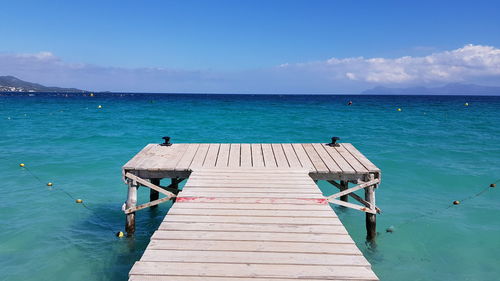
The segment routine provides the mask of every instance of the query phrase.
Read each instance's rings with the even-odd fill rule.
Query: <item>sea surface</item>
[[[76,94],[2,94],[0,102],[0,280],[125,280],[132,265],[141,255],[170,205],[162,203],[157,210],[142,210],[137,213],[137,232],[134,238],[117,238],[114,233],[124,229],[124,216],[120,208],[126,198],[126,187],[121,178],[121,166],[148,143],[160,143],[163,136],[171,136],[173,142],[328,142],[331,136],[339,136],[342,142],[351,142],[382,170],[382,183],[377,191],[377,202],[383,213],[377,217],[379,235],[376,248],[365,244],[364,214],[356,210],[334,207],[356,243],[371,263],[376,274],[384,281],[419,280],[500,280],[500,187],[488,188],[489,184],[500,180],[500,97],[434,96],[355,96],[209,95],[97,94],[93,97]],[[326,196],[335,192],[327,183],[319,182]],[[147,189],[141,188],[139,194],[140,201],[148,198]],[[85,206],[74,202],[75,197],[84,200]],[[460,205],[452,205],[453,200],[462,200]],[[53,187],[46,186],[46,182],[53,182]],[[395,231],[387,234],[389,226]]]

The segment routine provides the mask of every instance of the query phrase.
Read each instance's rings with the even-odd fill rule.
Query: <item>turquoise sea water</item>
[[[51,96],[37,94],[33,96],[0,96],[0,238],[0,280],[125,280],[134,261],[138,260],[169,206],[163,203],[158,209],[138,211],[136,237],[132,239],[117,239],[113,232],[123,230],[125,218],[120,208],[126,196],[126,188],[121,179],[121,166],[147,143],[160,142],[163,135],[170,135],[173,142],[327,142],[331,136],[340,136],[343,142],[351,142],[383,171],[382,183],[377,192],[377,201],[383,212],[378,218],[378,229],[381,233],[376,249],[369,249],[365,243],[364,214],[354,210],[334,207],[354,239],[371,263],[376,274],[384,281],[409,280],[497,280],[500,275],[500,187],[490,189],[480,196],[447,209],[450,203],[478,193],[500,177],[500,97],[344,96],[137,95]],[[77,203],[58,188],[84,200],[90,210]],[[319,184],[327,196],[334,191],[326,183]],[[39,177],[42,182],[54,182],[53,190],[42,184],[28,172]],[[142,188],[138,197],[147,200],[148,192]],[[388,226],[395,226],[395,233],[384,233]],[[353,100],[353,106],[345,106],[348,100]],[[28,170],[19,167],[19,163],[25,163]]]

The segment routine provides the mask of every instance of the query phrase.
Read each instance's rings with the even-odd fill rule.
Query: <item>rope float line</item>
[[[495,188],[497,183],[500,182],[500,178],[487,187],[475,194],[462,199],[463,200],[455,200],[449,205],[445,208],[440,210],[436,210],[429,213],[417,216],[406,221],[400,224],[399,223],[399,227],[409,223],[423,218],[432,216],[440,212],[445,211],[450,208],[456,205],[460,205],[464,201],[471,200],[475,198],[480,196],[486,192],[491,188]],[[61,191],[66,194],[69,198],[73,199],[76,203],[80,204],[85,208],[90,211],[94,213],[99,220],[106,225],[105,220],[100,216],[92,209],[84,203],[82,199],[76,198],[68,192],[62,188],[58,187],[57,190]],[[34,178],[41,184],[43,184],[42,180],[31,171],[24,163],[20,163],[19,166],[29,172],[30,175]],[[125,236],[122,231],[116,232],[108,226],[100,225],[101,227],[106,229],[110,231],[119,238],[121,238]],[[395,226],[391,226],[386,229],[386,233],[393,233],[395,230]],[[52,190],[53,182],[49,182],[45,184],[49,187],[49,190]]]
[[[449,209],[454,206],[459,205],[465,201],[471,200],[480,196],[492,188],[495,188],[497,183],[500,182],[500,178],[487,187],[482,189],[482,190],[477,193],[464,198],[460,200],[455,200],[450,204],[444,208],[442,209],[435,210],[428,213],[417,216],[409,219],[405,221],[398,225],[398,227],[400,227],[411,222],[413,222],[423,218],[430,217],[438,213],[443,212]],[[391,226],[386,229],[386,233],[391,233],[395,232],[396,227],[395,226]]]
[[[105,221],[97,212],[84,203],[82,199],[74,197],[72,194],[60,187],[54,188],[53,187],[54,184],[52,182],[48,182],[47,181],[46,186],[48,186],[48,190],[52,190],[54,189],[58,190],[62,192],[71,199],[75,201],[75,203],[81,204],[84,208],[91,212],[101,221],[102,225],[98,225],[105,229],[110,231],[111,232],[116,236],[120,238],[124,237],[124,233],[121,231],[115,232]],[[27,167],[24,163],[20,163],[19,166],[25,170],[34,178],[41,184],[45,183]]]

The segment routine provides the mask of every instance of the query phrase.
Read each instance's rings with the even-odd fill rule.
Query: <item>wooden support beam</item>
[[[333,204],[335,204],[346,207],[362,211],[366,213],[370,213],[374,214],[377,212],[366,207],[351,203],[335,199],[330,199],[329,202]]]
[[[159,204],[170,200],[172,198],[170,197],[163,197],[165,198],[158,199],[141,205],[129,208],[124,211],[126,215],[127,214],[132,213],[139,210],[149,207],[155,207]]]
[[[337,198],[348,194],[367,187],[372,186],[380,182],[379,179],[374,179],[369,181],[368,181],[353,187],[337,193],[327,197],[326,199],[328,200]]]
[[[138,186],[137,181],[133,180],[128,180],[128,194],[126,204],[126,209],[134,208],[136,206],[137,202],[137,190]],[[128,236],[132,235],[135,231],[135,212],[131,212],[126,215],[126,230]]]
[[[180,190],[178,188],[179,183],[180,183],[185,179],[179,178],[172,178],[171,180],[171,184],[168,186],[173,189],[174,189],[173,193],[176,195],[178,194]],[[174,204],[176,202],[176,198],[174,196],[173,201]]]
[[[348,181],[340,181],[340,191],[344,191],[348,189]],[[348,202],[348,195],[344,195],[340,197],[340,200],[346,202]]]
[[[148,181],[134,175],[130,173],[126,173],[126,175],[125,176],[130,179],[133,180],[142,185],[155,190],[167,196],[174,197],[175,197],[175,194],[171,192],[165,190],[158,186],[153,184]]]
[[[153,189],[150,189],[150,202],[152,202],[159,199],[159,192]],[[150,179],[151,183],[155,185],[160,186],[160,179],[154,178],[156,179]],[[157,203],[156,205],[152,205],[153,208],[157,207]]]
[[[371,205],[368,201],[365,200],[361,197],[354,193],[350,193],[347,195],[351,197],[354,199],[365,206],[371,209],[372,206]],[[327,182],[335,186],[340,189],[341,187],[342,186],[338,183],[332,180],[328,180]],[[381,209],[379,207],[375,206],[376,213],[379,214],[381,213]]]
[[[374,242],[377,234],[376,231],[376,214],[374,213],[368,213],[368,212],[364,215],[366,215],[366,220],[367,240],[370,242]],[[376,206],[375,197],[375,191],[376,185],[369,185],[365,190],[365,200],[371,204],[371,209],[372,211],[376,211],[375,206]],[[373,182],[374,180],[373,175],[371,175],[371,178]]]

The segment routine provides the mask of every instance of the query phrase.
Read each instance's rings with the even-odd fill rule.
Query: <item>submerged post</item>
[[[344,191],[344,190],[348,189],[348,181],[340,181],[340,191]],[[341,196],[340,199],[341,201],[348,202],[348,196],[350,196],[346,194],[346,195]]]
[[[159,192],[153,189],[150,189],[150,201],[153,201],[159,199]],[[156,178],[154,178],[150,180],[151,183],[157,186],[160,186],[160,179]],[[152,206],[151,207],[151,208],[155,208],[158,206],[156,205]]]
[[[137,191],[138,185],[136,181],[134,180],[130,180],[129,178],[128,183],[128,194],[126,204],[126,209],[133,207],[135,207],[137,203]],[[135,231],[135,212],[132,212],[126,215],[126,225],[125,230],[126,228],[127,235],[132,235]]]
[[[366,213],[366,224],[367,236],[367,240],[371,242],[375,240],[377,234],[376,231],[376,214],[370,213]],[[371,210],[376,211],[375,202],[375,191],[376,185],[372,185],[365,188],[365,200],[370,203],[371,207],[370,208]],[[372,181],[374,178],[372,174],[371,179]]]
[[[170,187],[176,190],[176,191],[172,192],[176,195],[179,193],[178,186],[178,185],[181,180],[178,178],[171,178],[171,182]],[[176,202],[176,198],[175,196],[172,200],[173,204],[174,203]]]

